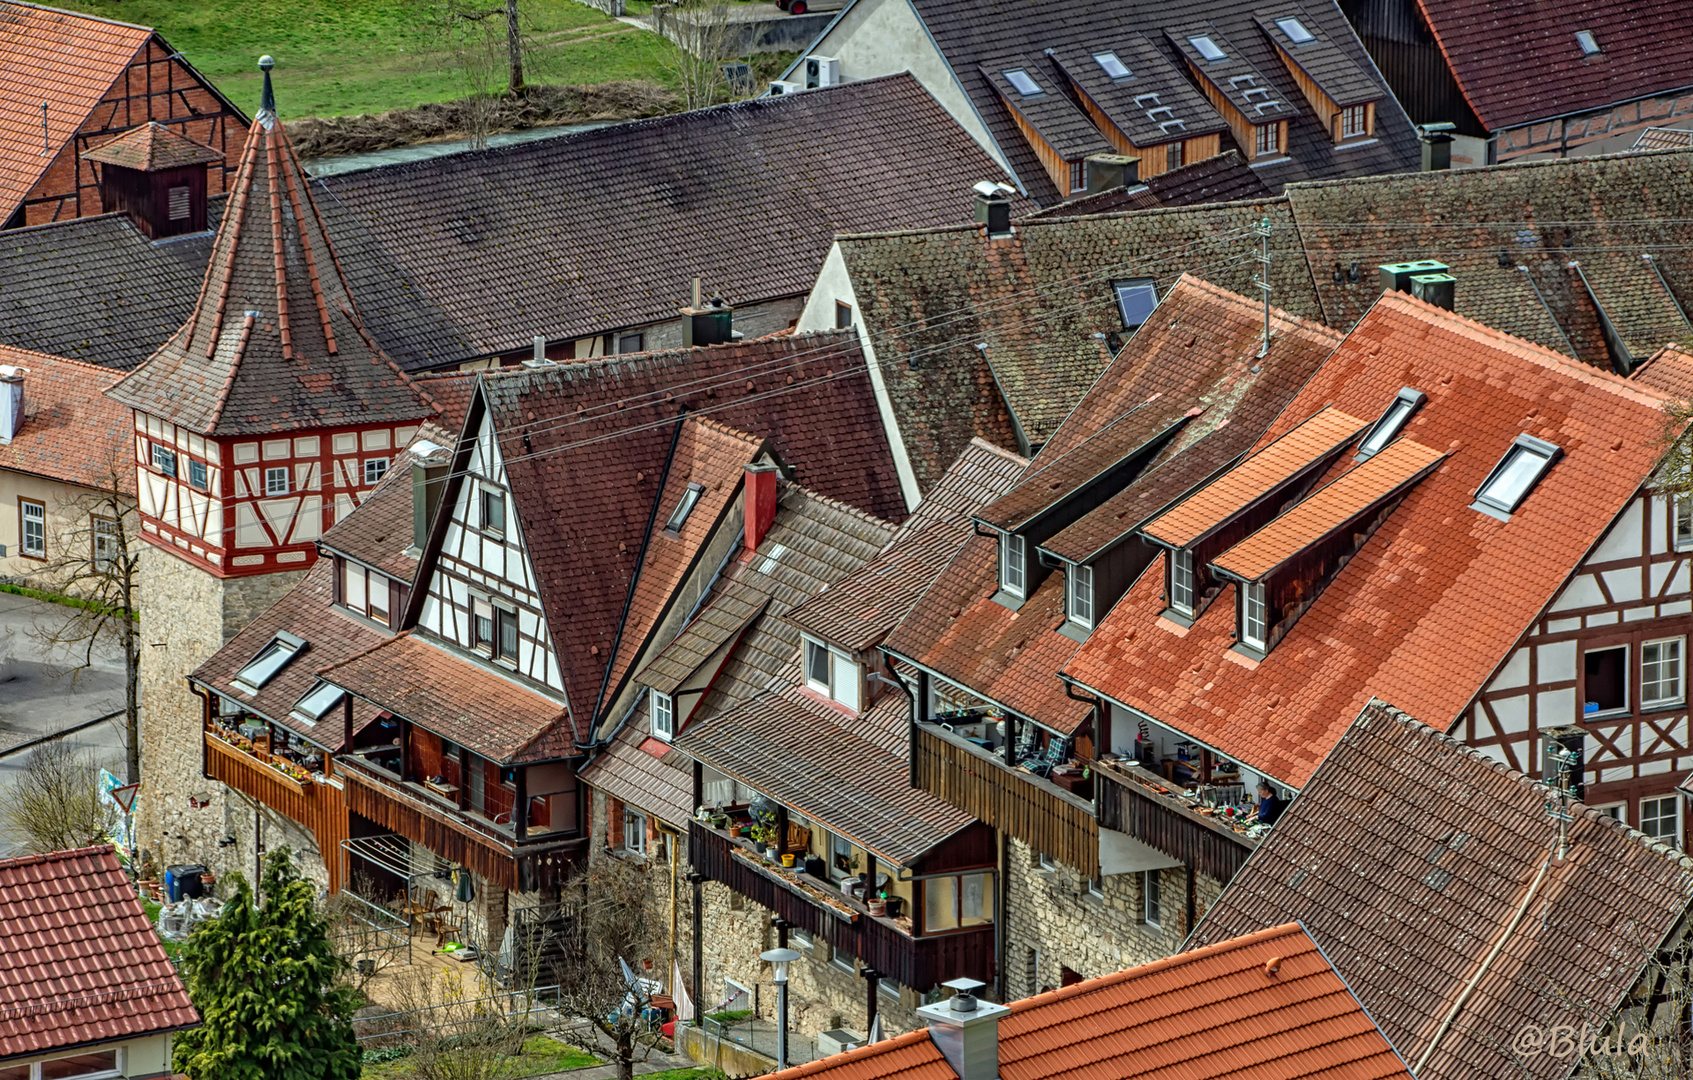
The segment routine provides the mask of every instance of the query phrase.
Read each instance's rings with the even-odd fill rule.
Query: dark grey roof
[[[1135,186],[1115,188],[1056,204],[1026,216],[1024,221],[1080,216],[1164,207],[1181,207],[1238,200],[1258,200],[1268,198],[1270,193],[1256,172],[1235,149],[1154,176]]]
[[[1136,147],[1145,147],[1228,130],[1228,124],[1205,98],[1144,35],[1137,32],[1126,32],[1089,43],[1074,43],[1054,50],[1054,59],[1074,86],[1089,98]],[[1094,57],[1105,52],[1114,53],[1131,74],[1113,80]]]
[[[1060,77],[1044,58],[1009,56],[982,63],[980,70],[1007,106],[1021,116],[1026,124],[1065,161],[1075,161],[1091,154],[1112,152],[1113,148],[1078,106],[1067,95]],[[1023,94],[1008,77],[1010,72],[1020,72],[1040,89],[1038,94]]]
[[[1306,12],[1298,4],[1284,4],[1261,9],[1255,13],[1255,21],[1286,58],[1296,65],[1336,104],[1343,107],[1377,101],[1385,96],[1382,89],[1366,72],[1360,64],[1332,41]],[[1291,19],[1306,30],[1312,40],[1295,42],[1281,23]]]
[[[1167,37],[1198,77],[1206,82],[1251,123],[1260,124],[1292,118],[1298,98],[1287,94],[1259,67],[1215,26],[1209,22],[1196,22],[1168,28]],[[1212,58],[1205,56],[1195,43],[1209,41],[1222,54]]]

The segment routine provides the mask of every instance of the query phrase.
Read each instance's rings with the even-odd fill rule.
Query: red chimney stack
[[[777,505],[777,468],[774,464],[754,463],[746,466],[744,490],[745,510],[745,545],[749,553],[756,550],[773,524]]]

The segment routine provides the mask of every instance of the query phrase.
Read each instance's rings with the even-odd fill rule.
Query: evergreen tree
[[[184,945],[182,970],[191,998],[203,1017],[203,1027],[177,1036],[174,1063],[176,1070],[198,1080],[358,1080],[363,1059],[351,1025],[359,998],[345,981],[346,963],[335,951],[328,919],[316,909],[312,884],[300,878],[287,847],[270,853],[264,867],[262,904],[256,904],[250,885],[238,874],[229,877],[234,889],[219,915],[196,930]]]

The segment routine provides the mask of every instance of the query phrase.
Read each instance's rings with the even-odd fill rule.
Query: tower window
[[[177,457],[175,451],[157,444],[152,444],[152,462],[155,468],[166,476],[177,477]]]

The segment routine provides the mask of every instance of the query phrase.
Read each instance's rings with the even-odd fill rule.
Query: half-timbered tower
[[[187,322],[151,358],[107,392],[132,410],[136,477],[142,535],[153,547],[144,561],[142,592],[154,606],[143,683],[143,740],[149,799],[141,805],[140,840],[164,862],[196,831],[221,838],[231,830],[208,802],[199,764],[198,710],[182,678],[287,589],[316,558],[316,540],[383,477],[394,453],[436,409],[428,397],[374,344],[364,328],[308,190],[305,176],[278,120],[266,57],[263,100],[247,141],[197,305]]]

